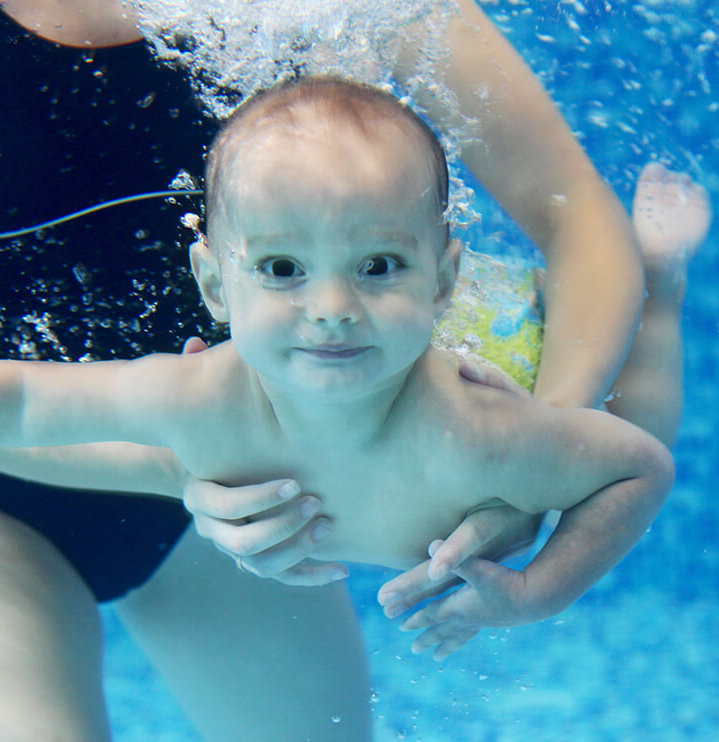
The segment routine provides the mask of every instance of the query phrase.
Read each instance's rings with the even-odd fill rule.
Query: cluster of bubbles
[[[604,0],[590,3],[579,0],[513,0],[508,3],[492,3],[492,17],[542,79],[599,168],[624,197],[629,198],[640,169],[651,156],[671,167],[690,170],[695,178],[710,181],[719,150],[719,142],[703,125],[716,115],[719,53],[715,4],[701,0],[651,0],[630,4]],[[452,160],[451,222],[467,225],[477,222],[486,204],[477,205],[467,174],[453,164],[467,135],[477,138],[479,127],[456,113],[455,99],[442,78],[440,61],[447,52],[443,36],[449,19],[459,11],[454,0],[134,0],[146,38],[158,58],[187,70],[206,112],[219,119],[226,117],[244,97],[279,80],[307,73],[333,73],[370,83],[391,86],[417,108],[415,91],[431,89],[458,124],[441,135]],[[392,80],[392,71],[399,49],[408,42],[419,52],[416,67],[401,91]],[[622,105],[616,105],[616,91],[623,93]]]
[[[67,236],[42,232],[0,243],[0,254],[9,274],[20,278],[0,296],[0,357],[26,360],[47,359],[69,361],[81,361],[135,357],[152,351],[179,352],[184,339],[197,334],[212,344],[225,340],[226,333],[223,328],[215,326],[202,306],[185,261],[173,241],[156,241],[141,228],[134,235],[133,259],[128,261],[120,253],[115,260],[104,254],[78,249],[76,231]],[[95,218],[117,229],[117,222],[107,222],[104,215]],[[165,221],[169,223],[176,216],[167,214]]]
[[[219,120],[226,118],[244,98],[279,81],[314,74],[336,75],[391,90],[422,114],[415,92],[431,89],[444,107],[455,111],[453,128],[440,134],[449,156],[451,188],[448,218],[454,224],[467,225],[480,220],[474,205],[474,192],[456,166],[461,143],[471,130],[476,139],[476,122],[465,119],[458,111],[455,96],[444,82],[440,62],[448,53],[445,34],[449,20],[460,11],[453,0],[298,0],[132,0],[140,19],[140,27],[157,59],[185,70],[206,113]],[[403,90],[399,88],[392,73],[401,50],[409,45],[419,54]]]
[[[420,31],[425,55],[428,60],[443,53],[441,36],[450,14],[457,12],[453,0],[309,0],[134,0],[142,31],[157,57],[187,70],[206,110],[219,119],[226,118],[243,98],[280,80],[303,74],[335,74],[372,84],[387,84],[399,50],[411,28],[412,38]]]

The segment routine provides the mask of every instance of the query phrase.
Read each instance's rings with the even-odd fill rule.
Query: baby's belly
[[[444,455],[425,457],[419,462],[417,456],[408,457],[406,449],[388,447],[381,455],[342,454],[324,447],[290,456],[269,458],[266,453],[270,446],[253,452],[253,467],[234,476],[228,466],[224,476],[203,476],[230,484],[249,484],[287,477],[297,479],[304,495],[316,495],[321,500],[321,513],[329,517],[332,523],[331,532],[313,549],[312,556],[320,560],[361,562],[402,569],[411,567],[428,558],[427,550],[432,540],[446,538],[461,523],[467,511],[488,501],[476,483],[466,481],[456,464]]]
[[[467,509],[466,504],[438,489],[431,494],[411,486],[402,493],[369,493],[350,499],[332,492],[323,498],[323,510],[332,518],[333,526],[329,536],[318,545],[313,557],[325,560],[358,562],[376,564],[398,569],[407,569],[428,558],[428,546],[434,539],[447,537],[462,520]]]

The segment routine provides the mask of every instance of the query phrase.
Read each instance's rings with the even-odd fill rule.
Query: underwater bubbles
[[[188,71],[201,101],[208,112],[218,119],[226,118],[242,98],[279,80],[295,77],[300,74],[336,74],[373,84],[387,83],[398,48],[410,26],[422,26],[427,45],[425,55],[429,58],[441,50],[440,44],[431,42],[446,25],[446,19],[457,10],[453,0],[390,0],[378,3],[374,0],[205,0],[134,0],[143,33],[158,58]]]
[[[445,34],[449,20],[460,12],[455,0],[294,0],[133,0],[140,19],[140,26],[156,58],[187,72],[202,107],[209,116],[221,120],[229,116],[242,99],[277,82],[307,74],[333,74],[392,90],[421,113],[413,92],[429,89],[453,115],[446,117],[456,122],[451,130],[442,132],[443,143],[449,155],[451,172],[450,221],[467,226],[480,220],[474,205],[474,193],[455,166],[463,140],[479,138],[478,122],[460,115],[455,97],[443,79],[438,63],[447,56]],[[400,90],[391,75],[401,48],[409,44],[420,53],[405,90]]]

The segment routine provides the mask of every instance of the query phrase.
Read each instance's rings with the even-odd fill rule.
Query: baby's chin
[[[354,367],[350,364],[324,367],[320,364],[299,362],[289,369],[287,374],[276,381],[285,396],[291,395],[304,404],[314,400],[317,404],[344,405],[365,399],[371,400],[373,396],[386,394],[387,389],[399,389],[409,369],[391,373],[368,360],[367,364],[358,364]]]
[[[319,403],[346,403],[359,397],[370,396],[373,392],[382,390],[384,379],[377,379],[374,375],[359,371],[349,373],[334,369],[324,369],[311,373],[298,374],[295,380],[295,392],[305,400],[312,397]]]

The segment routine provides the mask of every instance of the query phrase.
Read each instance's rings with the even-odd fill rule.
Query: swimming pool
[[[678,479],[674,494],[652,529],[635,551],[581,602],[558,618],[540,625],[485,634],[443,665],[409,655],[409,640],[384,619],[374,598],[386,572],[355,568],[351,588],[367,634],[375,689],[373,701],[378,742],[401,739],[429,742],[521,742],[525,740],[645,740],[661,742],[714,740],[719,730],[719,652],[716,640],[719,610],[719,517],[712,501],[719,464],[715,454],[719,396],[715,380],[719,362],[719,299],[713,285],[719,274],[719,232],[716,222],[709,241],[692,265],[686,313],[687,391],[686,415],[677,449]],[[554,2],[502,2],[487,6],[545,80],[599,168],[627,203],[639,168],[653,155],[702,179],[715,197],[719,189],[719,139],[716,133],[719,81],[719,30],[711,2],[648,2],[644,4]],[[107,608],[105,612],[108,637],[107,687],[117,741],[196,742],[197,738]],[[486,234],[504,233],[513,245],[522,240],[493,206],[484,206]],[[62,210],[54,199],[50,215]],[[84,70],[100,71],[90,60]],[[137,237],[146,246],[153,236]]]
[[[366,632],[374,681],[373,703],[378,742],[401,739],[429,742],[555,740],[571,738],[579,742],[615,740],[699,741],[715,739],[719,729],[719,649],[716,642],[719,618],[719,515],[712,500],[719,474],[716,438],[719,433],[719,388],[715,382],[719,361],[719,297],[714,286],[719,273],[719,233],[716,222],[708,242],[692,264],[685,317],[687,409],[677,450],[678,480],[671,499],[649,533],[631,555],[575,607],[545,624],[485,634],[443,665],[408,654],[409,639],[389,625],[376,605],[375,592],[387,574],[378,569],[355,569],[350,585]],[[651,155],[701,178],[715,197],[719,187],[719,142],[715,129],[719,104],[719,26],[710,2],[655,2],[642,5],[566,2],[504,3],[488,8],[542,76],[598,166],[628,204],[638,170]],[[182,742],[196,739],[108,610],[108,691],[119,742],[143,739]],[[522,240],[490,205],[484,207],[486,233],[505,231],[515,244]]]

